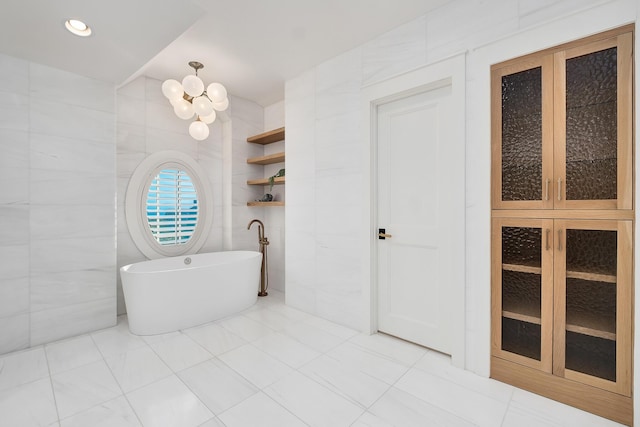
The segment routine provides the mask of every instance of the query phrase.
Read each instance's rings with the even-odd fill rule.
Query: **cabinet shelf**
[[[604,331],[599,329],[597,329],[576,325],[570,324],[566,324],[566,331],[574,332],[579,334],[591,336],[605,339],[609,340],[614,341],[616,340],[616,336],[615,332]]]
[[[285,127],[279,128],[256,135],[248,137],[246,142],[263,145],[274,143],[285,139]],[[246,159],[246,164],[250,164],[262,166],[285,162],[285,151]],[[284,201],[273,201],[269,202],[249,201],[246,206],[253,207],[265,207],[284,206]],[[255,179],[247,180],[247,185],[262,186],[272,185],[269,178]],[[285,176],[273,178],[273,185],[281,185],[285,184]]]
[[[281,152],[265,156],[250,158],[245,161],[249,164],[266,165],[284,162],[285,160],[285,152]]]
[[[263,202],[254,201],[252,202],[247,202],[247,206],[252,207],[262,206],[266,207],[273,206],[284,206],[284,202],[283,201],[279,201]]]
[[[569,278],[580,279],[585,280],[602,282],[615,284],[617,280],[615,275],[611,275],[579,271],[566,271],[566,277]],[[503,270],[527,273],[536,274],[542,274],[542,268],[534,266],[515,264],[509,264],[503,263],[502,268]]]
[[[276,129],[266,132],[253,136],[247,138],[247,142],[256,144],[265,145],[284,140],[285,138],[285,128],[284,127]]]
[[[540,267],[526,265],[514,264],[509,264],[503,263],[502,265],[502,269],[505,270],[519,272],[537,274],[541,274],[542,272],[542,268]]]
[[[585,335],[616,341],[615,324],[615,320],[606,324],[600,319],[596,319],[592,317],[582,315],[573,317],[567,321],[565,330]],[[539,314],[535,313],[536,309],[530,307],[523,306],[519,307],[510,307],[510,310],[502,310],[503,317],[533,324],[541,325],[541,318]]]
[[[617,281],[616,276],[603,274],[586,272],[578,271],[566,271],[566,278],[580,279],[584,280],[593,281],[603,282],[615,284]]]
[[[261,179],[247,180],[247,184],[250,185],[270,185],[269,180],[268,178],[263,178]],[[278,177],[274,178],[274,185],[281,185],[285,183],[285,177]]]
[[[533,324],[540,325],[541,323],[541,318],[538,316],[534,316],[511,311],[503,310],[502,312],[502,316],[510,319],[522,321]]]

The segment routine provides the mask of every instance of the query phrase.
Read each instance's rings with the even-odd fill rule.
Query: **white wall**
[[[369,325],[362,325],[363,289],[371,285],[364,280],[366,263],[360,256],[361,236],[373,231],[362,230],[359,221],[370,208],[362,204],[360,194],[370,189],[362,187],[362,160],[366,148],[360,138],[362,114],[360,100],[362,87],[466,51],[466,300],[458,303],[466,305],[466,368],[488,376],[490,352],[490,64],[539,50],[635,21],[638,4],[636,0],[487,0],[457,0],[307,71],[286,83],[285,92],[287,148],[286,261],[286,298],[287,304],[351,327],[366,330]]]
[[[285,292],[285,207],[269,207],[264,209],[265,236],[269,239],[268,256],[269,288]],[[281,101],[264,108],[264,131],[268,131],[285,126],[285,101]],[[264,156],[280,152],[286,152],[285,141],[264,145]],[[281,163],[264,166],[263,177],[273,176],[281,169],[286,167]],[[278,185],[273,187],[272,193],[277,201],[285,201],[286,185]]]
[[[135,245],[128,230],[125,214],[125,196],[130,177],[139,163],[149,155],[159,151],[172,150],[183,152],[196,160],[206,173],[213,192],[213,221],[209,236],[199,252],[209,252],[222,250],[222,235],[223,231],[222,212],[222,126],[219,120],[210,125],[210,137],[200,143],[189,136],[188,129],[190,122],[182,120],[176,117],[171,106],[161,91],[161,81],[141,76],[117,91],[117,166],[118,188],[118,249],[117,254],[118,268],[131,263],[146,260],[144,256]],[[118,314],[126,313],[119,274],[118,276]]]
[[[115,173],[115,88],[109,84],[0,54],[0,236],[0,354],[111,326],[116,322]]]
[[[187,154],[197,161],[207,175],[211,185],[214,208],[212,226],[205,244],[198,252],[211,252],[234,249],[258,249],[252,235],[246,228],[248,223],[256,213],[246,206],[247,201],[260,197],[262,188],[246,186],[246,179],[258,178],[257,173],[246,165],[246,158],[262,154],[261,146],[245,143],[248,136],[262,132],[263,124],[263,108],[253,102],[230,96],[230,107],[225,113],[230,122],[232,139],[229,153],[224,150],[222,118],[217,119],[210,127],[210,135],[206,140],[198,142],[188,135],[189,121],[182,120],[175,116],[173,109],[161,92],[161,81],[145,77],[140,77],[117,91],[118,103],[117,121],[118,131],[118,268],[129,263],[146,260],[145,256],[138,250],[129,233],[124,212],[125,194],[130,177],[138,164],[148,155],[163,150],[176,150]],[[126,313],[120,280],[118,276],[118,314]],[[231,217],[225,221],[225,205],[231,203]],[[227,188],[231,191],[231,200],[224,200],[223,195]],[[231,173],[228,179],[223,176],[223,167],[228,167]],[[224,240],[225,233],[231,234],[231,242],[225,245]],[[231,186],[225,186],[225,179],[231,180]]]

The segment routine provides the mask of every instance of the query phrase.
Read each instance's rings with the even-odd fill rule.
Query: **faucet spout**
[[[258,228],[259,240],[262,241],[264,240],[264,225],[261,221],[257,219],[254,219],[248,224],[247,229],[249,230],[253,224],[257,222],[258,224]]]

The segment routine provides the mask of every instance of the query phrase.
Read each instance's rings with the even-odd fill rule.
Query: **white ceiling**
[[[324,0],[320,2],[305,0],[19,0],[3,2],[0,18],[0,52],[114,83],[119,85],[143,74],[161,80],[169,78],[180,79],[193,70],[186,64],[193,59],[202,62],[206,67],[198,73],[207,84],[215,80],[225,85],[230,93],[267,106],[284,98],[284,81],[332,57],[338,55],[451,0]],[[64,29],[63,22],[70,17],[81,18],[93,28],[93,35],[87,38],[74,37]]]

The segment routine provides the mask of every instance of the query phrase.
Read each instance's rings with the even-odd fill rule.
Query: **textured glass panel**
[[[584,230],[568,229],[566,232],[566,265],[567,271],[573,271],[603,274],[615,276],[617,272],[617,231],[595,230]]]
[[[612,338],[616,331],[616,284],[604,282],[570,278],[567,279],[566,294],[566,321],[568,330],[574,327],[585,328],[585,333],[591,333],[595,335],[604,335],[600,332],[608,333],[605,336]]]
[[[502,199],[507,201],[524,200],[542,200],[542,102],[541,98],[542,78],[542,71],[540,67],[502,77]]]
[[[616,369],[615,348],[617,289],[616,283],[617,261],[617,232],[604,230],[584,230],[568,229],[566,237],[566,263],[567,269],[566,292],[566,368],[614,381]]]
[[[541,329],[540,325],[502,317],[502,349],[514,353],[537,360],[541,359]]]
[[[536,317],[539,322],[541,311],[541,274],[526,273],[506,270],[502,271],[502,307],[504,311]]]
[[[502,304],[503,314],[502,349],[514,353],[540,361],[541,338],[540,332],[541,294],[541,271],[536,273],[529,272],[513,271],[523,266],[541,268],[542,232],[541,228],[521,227],[502,227],[502,234]]]
[[[606,379],[612,381],[616,381],[616,343],[615,341],[567,331],[566,336],[566,354],[565,367],[571,370]]]
[[[566,65],[566,111],[567,115],[566,150],[567,173],[566,178],[566,200],[601,200],[617,198],[617,52],[616,47],[567,60]]]
[[[542,230],[539,228],[515,227],[502,227],[502,262],[506,264],[514,264],[541,267],[542,239]]]
[[[502,349],[514,353],[540,360],[540,331],[541,295],[541,274],[537,274],[503,270],[502,275],[502,293],[503,327],[507,327],[506,332],[503,328],[502,341]]]

